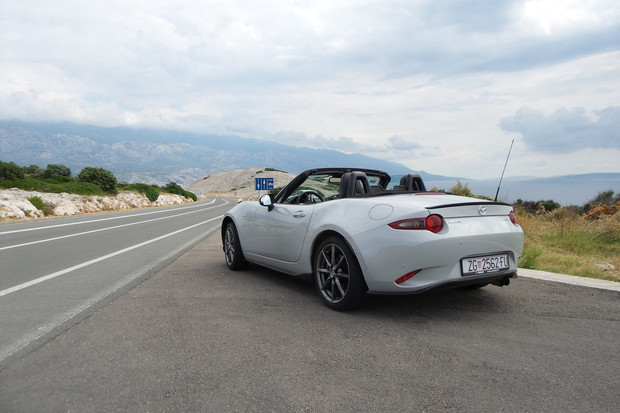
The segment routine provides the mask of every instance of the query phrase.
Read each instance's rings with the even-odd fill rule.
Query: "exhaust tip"
[[[506,277],[499,280],[492,282],[493,285],[500,286],[500,287],[507,286],[510,284],[510,279],[507,277]]]

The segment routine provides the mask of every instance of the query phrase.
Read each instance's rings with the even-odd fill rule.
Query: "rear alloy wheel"
[[[237,231],[233,222],[229,222],[226,228],[223,241],[226,265],[232,270],[236,270],[244,268],[247,263],[243,255]]]
[[[314,278],[316,287],[325,304],[332,309],[341,311],[354,309],[362,303],[365,296],[365,286],[360,268],[356,258],[345,241],[337,237],[329,237],[320,244],[314,257]]]

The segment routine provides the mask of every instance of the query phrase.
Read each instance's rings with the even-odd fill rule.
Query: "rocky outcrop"
[[[19,189],[0,190],[0,220],[36,218],[40,218],[46,215],[62,216],[105,211],[115,211],[149,207],[182,204],[194,201],[176,194],[160,194],[156,202],[150,202],[144,194],[128,191],[121,192],[116,196],[86,196],[64,193],[58,194],[19,190]],[[37,208],[28,199],[32,197],[38,197],[43,201],[44,205],[42,209]]]
[[[255,189],[255,178],[274,178],[274,188],[283,187],[297,175],[280,171],[269,170],[265,168],[247,168],[249,169],[236,170],[228,172],[216,173],[207,176],[197,180],[189,186],[189,190],[197,194],[209,197],[243,198],[245,199],[257,197],[258,193]]]

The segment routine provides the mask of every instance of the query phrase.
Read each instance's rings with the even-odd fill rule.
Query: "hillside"
[[[256,197],[258,193],[255,189],[255,178],[274,178],[274,187],[282,187],[292,180],[296,175],[286,172],[266,170],[266,168],[246,168],[248,169],[237,170],[212,174],[197,180],[189,186],[189,190],[197,194],[209,197],[246,198]]]
[[[86,166],[97,166],[112,171],[119,181],[148,183],[161,185],[173,181],[185,186],[208,174],[265,165],[275,169],[298,173],[309,168],[337,166],[379,169],[397,174],[410,172],[409,168],[397,163],[385,161],[361,154],[347,154],[334,150],[312,149],[263,140],[207,134],[193,134],[185,132],[122,128],[106,128],[65,123],[59,124],[44,124],[4,121],[0,121],[0,160],[14,162],[20,165],[38,165],[44,167],[49,163],[65,164],[74,172]]]

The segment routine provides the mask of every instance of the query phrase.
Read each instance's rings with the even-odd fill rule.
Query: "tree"
[[[81,170],[76,179],[80,182],[89,182],[98,185],[104,192],[116,194],[117,192],[117,181],[112,172],[102,168],[90,167],[86,167]]]
[[[65,176],[70,177],[71,175],[71,170],[67,166],[60,164],[48,164],[46,169],[44,175],[47,178],[58,175],[61,176]]]
[[[0,180],[22,180],[25,178],[25,174],[23,168],[12,162],[8,162],[8,163],[0,161]]]
[[[27,167],[23,167],[25,174],[32,176],[42,176],[45,171],[45,170],[34,164]]]

